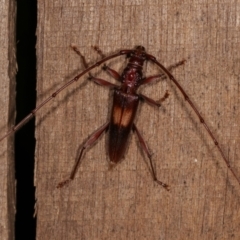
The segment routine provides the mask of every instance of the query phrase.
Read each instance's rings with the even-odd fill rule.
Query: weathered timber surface
[[[132,136],[125,158],[117,167],[109,171],[106,147],[107,135],[101,138],[95,146],[87,151],[74,181],[67,187],[56,189],[56,185],[69,174],[82,144],[90,134],[107,121],[111,105],[111,92],[107,89],[88,82],[85,76],[64,91],[38,113],[36,125],[36,136],[37,140],[35,182],[37,189],[37,239],[69,239],[161,239],[166,240],[185,239],[240,239],[240,211],[239,207],[240,187],[229,171],[215,146],[192,110],[176,87],[168,80],[162,80],[157,83],[142,87],[140,91],[156,100],[162,97],[168,88],[170,96],[159,110],[143,103],[140,108],[136,123],[153,154],[153,158],[158,178],[172,187],[170,193],[153,182],[146,163],[147,159],[139,148],[136,136]],[[114,53],[121,49],[130,49],[137,45],[142,45],[164,65],[168,66],[184,59],[188,60],[185,64],[172,72],[192,99],[216,136],[224,152],[229,158],[233,168],[240,178],[240,136],[239,88],[240,59],[239,42],[240,36],[239,13],[240,1],[215,1],[211,3],[197,0],[191,1],[144,0],[140,1],[86,1],[82,0],[62,1],[43,0],[38,3],[37,53],[38,57],[38,104],[67,81],[84,69],[80,59],[70,48],[70,44],[75,44],[86,57],[87,62],[94,63],[99,57],[90,46],[97,45],[107,54]],[[126,63],[124,56],[108,62],[111,67],[121,72]],[[160,72],[157,67],[148,62],[144,69],[147,76]],[[91,74],[115,82],[98,67]]]
[[[16,56],[15,36],[16,14],[16,4],[14,0],[0,1],[0,14],[1,18],[0,25],[0,125],[0,136],[3,136],[10,127],[14,125],[15,109],[15,77],[17,68],[15,56]],[[0,239],[9,240],[14,240],[15,209],[15,179],[14,156],[13,147],[14,141],[14,137],[12,136],[3,140],[0,145]]]

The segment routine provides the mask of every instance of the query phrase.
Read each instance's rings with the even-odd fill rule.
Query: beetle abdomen
[[[130,94],[124,93],[119,90],[114,90],[114,97],[112,110],[111,119],[109,127],[109,155],[111,163],[116,163],[120,161],[123,156],[125,152],[130,132],[132,129],[133,122],[135,118],[136,113],[139,101],[138,95],[134,94]]]

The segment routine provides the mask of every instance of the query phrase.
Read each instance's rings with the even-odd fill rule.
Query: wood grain
[[[93,148],[87,151],[75,179],[69,186],[59,190],[55,186],[69,174],[82,144],[92,132],[107,121],[111,104],[111,94],[108,89],[97,86],[87,80],[87,75],[63,92],[37,114],[36,131],[37,146],[36,153],[36,191],[38,225],[37,230],[37,239],[169,239],[202,239],[240,239],[240,211],[239,206],[240,186],[230,173],[216,148],[192,110],[185,101],[181,94],[168,79],[139,89],[146,95],[155,99],[162,98],[167,88],[171,95],[160,110],[142,103],[136,123],[152,152],[158,178],[172,187],[170,193],[153,182],[146,163],[147,159],[139,149],[136,136],[133,135],[125,158],[117,167],[109,172],[105,137],[101,138]],[[52,1],[38,1],[37,53],[38,57],[38,104],[46,98],[67,81],[83,70],[82,62],[69,46],[75,43],[91,64],[100,58],[90,47],[97,44],[106,54],[114,53],[121,49],[142,45],[164,65],[168,66],[183,59],[187,60],[186,64],[174,70],[173,74],[183,86],[204,117],[220,143],[225,154],[229,156],[231,164],[240,178],[240,145],[239,78],[240,69],[239,44],[240,35],[239,26],[239,1],[214,1],[210,3],[202,1],[168,1],[164,0],[120,1],[86,1],[82,0],[62,1],[58,0]],[[110,66],[120,72],[126,64],[125,58],[121,57],[109,62]],[[149,63],[143,68],[147,76],[158,72],[158,68]],[[92,74],[115,82],[98,68]]]
[[[0,131],[0,136],[3,136],[10,127],[14,125],[15,109],[15,81],[16,69],[17,69],[15,56],[16,52],[15,41],[15,30],[16,8],[15,1],[0,1],[0,14],[1,18],[0,25],[0,74],[1,77],[0,82],[0,124],[1,122]],[[14,239],[15,207],[15,178],[14,159],[13,144],[14,137],[12,136],[1,142],[0,147],[0,239],[9,240]]]

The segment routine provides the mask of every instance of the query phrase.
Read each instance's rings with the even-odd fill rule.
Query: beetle
[[[6,133],[0,140],[1,141],[8,136],[20,128],[35,115],[37,111],[58,95],[62,91],[85,74],[96,67],[109,60],[122,55],[126,55],[129,60],[121,75],[114,70],[105,65],[102,69],[106,71],[121,84],[119,86],[111,83],[103,79],[97,78],[89,74],[89,80],[90,80],[99,85],[113,89],[113,102],[110,120],[108,121],[89,137],[81,149],[78,159],[74,165],[69,178],[59,183],[56,187],[60,188],[67,184],[70,181],[74,179],[77,169],[82,159],[85,149],[91,147],[99,138],[104,132],[109,131],[108,151],[110,160],[110,167],[115,166],[122,158],[125,153],[131,130],[137,134],[141,146],[149,160],[151,173],[154,181],[169,191],[170,186],[157,179],[153,165],[151,155],[145,142],[134,122],[140,100],[144,100],[148,104],[160,107],[162,102],[168,98],[169,94],[167,91],[163,97],[158,102],[144,95],[137,92],[139,86],[153,82],[164,75],[168,77],[177,87],[196,114],[217,148],[226,164],[240,185],[240,181],[230,165],[230,164],[212,131],[210,129],[196,107],[178,81],[173,76],[170,72],[171,68],[167,69],[151,55],[146,52],[144,46],[138,46],[132,50],[122,50],[105,58],[98,47],[94,47],[104,58],[89,67],[87,65],[85,59],[77,48],[73,46],[72,49],[80,55],[84,63],[86,69],[71,80],[66,83],[49,97],[34,109],[21,121]],[[143,65],[147,61],[155,63],[164,73],[144,78],[143,75]],[[174,67],[182,64],[186,61],[184,60],[173,66]]]

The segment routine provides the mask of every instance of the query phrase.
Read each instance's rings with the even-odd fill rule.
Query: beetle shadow
[[[154,178],[153,173],[149,162],[152,161],[153,167],[157,178],[156,160],[155,162],[155,160],[153,156],[155,156],[154,155],[151,149],[151,146],[149,145],[147,140],[145,140],[145,137],[142,132],[141,129],[138,129],[144,141],[147,146],[148,150],[149,151],[151,156],[151,160],[148,158],[147,154],[142,147],[142,146],[138,137],[135,131],[132,131],[134,140],[136,141],[137,147],[138,148],[142,159],[146,166],[149,173],[149,177],[154,181],[153,176]],[[162,104],[161,108],[150,106],[152,108],[157,108],[158,114],[166,114],[166,109]],[[144,109],[144,105],[146,104],[148,104],[143,101],[142,104],[141,103],[138,110],[140,113],[142,106]],[[136,122],[138,122],[138,117],[137,115],[135,123]],[[137,124],[136,125],[138,128]],[[160,181],[162,181],[161,179]]]
[[[35,128],[39,127],[45,120],[50,114],[54,114],[54,113],[58,108],[61,105],[66,102],[79,91],[87,85],[88,81],[86,78],[84,81],[79,84],[80,85],[76,87],[67,93],[65,93],[65,95],[61,100],[57,99],[58,102],[56,106],[52,106],[52,104],[47,111],[45,110],[46,111],[42,117],[40,118],[35,126]],[[39,94],[38,97],[39,98],[43,99],[39,104],[40,104],[46,99],[56,92],[56,87],[58,90],[61,86],[59,88],[59,83],[56,83],[56,84],[47,90],[47,92]],[[73,73],[71,78],[70,79],[72,79],[78,74],[74,73]],[[55,99],[54,97],[50,102],[54,103],[54,99]],[[62,85],[69,81],[69,80],[65,81],[64,82]],[[44,106],[42,107],[46,109],[46,107]],[[69,79],[69,77],[67,78],[68,79]],[[58,96],[55,97],[57,98]],[[78,83],[77,81],[76,83]],[[78,72],[79,74],[79,71]]]
[[[78,159],[83,148],[83,147],[88,140],[90,136],[94,134],[98,129],[110,119],[112,107],[113,102],[111,101],[111,103],[107,106],[108,111],[106,115],[106,121],[103,123],[90,133],[89,132],[88,136],[83,139],[81,144],[77,148],[73,164],[74,167],[74,165]],[[106,137],[105,146],[105,152],[107,157],[107,152],[108,148],[107,147],[109,139],[106,135],[107,135],[108,128],[96,141],[93,145],[85,149],[81,157],[81,159],[78,167],[77,168],[79,169],[85,157],[85,156],[89,150],[95,147],[95,146],[103,137],[104,136]],[[81,84],[80,88],[75,89],[67,94],[59,103],[59,104],[50,110],[49,110],[48,114],[52,113],[54,109],[55,111],[61,103],[67,101],[69,97],[77,91],[84,87],[87,83],[88,80]],[[113,78],[107,75],[106,76],[108,77],[103,77],[104,80],[111,82],[120,86],[119,82]],[[113,93],[113,89],[108,89],[108,98],[110,102],[110,98],[112,100]],[[102,71],[102,69],[100,67],[98,70],[94,72],[94,77],[99,76],[99,75]],[[106,160],[110,167],[110,165],[111,165],[109,160],[108,160],[106,156]],[[118,62],[114,59],[116,61],[112,61],[111,64],[112,66],[115,62],[116,64]],[[109,79],[111,79],[114,81],[109,81]],[[100,86],[98,87],[102,87],[104,86]],[[44,119],[41,120],[44,121]]]
[[[222,172],[224,172],[223,168],[225,163],[225,167],[227,167],[225,162],[217,148],[209,135],[207,131],[202,124],[199,125],[200,120],[194,112],[194,111],[189,104],[185,101],[185,104],[181,104],[181,108],[186,114],[188,121],[191,121],[193,127],[192,130],[198,134],[200,140],[201,140],[202,144],[205,144],[206,148],[206,156],[207,154],[212,156],[212,159],[216,169],[221,169],[222,174],[221,174],[223,179],[224,178],[226,178],[226,186],[229,188],[230,187],[233,191],[234,187],[232,183],[231,185],[232,178],[228,176],[232,175],[231,170],[230,172],[229,168],[227,173],[228,177]],[[177,100],[177,101],[181,102],[184,98],[180,93],[174,83],[167,79],[168,80],[168,84],[172,91],[174,96]],[[208,124],[208,119],[204,116],[203,118],[208,125],[210,129],[213,133],[217,140],[217,136],[212,128],[212,126]],[[191,99],[191,100],[197,108],[201,115],[202,116],[204,115],[196,103]],[[212,145],[206,144],[209,140],[212,142]],[[224,154],[229,162],[229,157],[224,152]],[[202,164],[204,164],[204,155],[202,158]],[[239,195],[235,187],[236,196]],[[221,144],[220,145],[221,149],[225,152]],[[203,131],[200,131],[202,127]],[[218,153],[219,157],[216,155]],[[236,172],[235,169],[234,172]]]
[[[123,157],[117,164],[113,165],[111,164],[110,159],[106,156],[108,156],[108,147],[110,139],[107,135],[108,131],[107,129],[103,135],[105,135],[105,147],[106,161],[108,164],[109,165],[108,170],[112,170],[113,169],[124,160],[129,147],[129,144],[127,147],[125,155]],[[110,103],[108,104],[106,118],[106,122],[107,122],[109,118],[110,120],[112,109],[113,100],[112,102],[113,97],[113,93],[114,89],[109,89],[108,96],[108,100]],[[123,70],[124,67],[125,69],[125,64],[123,68],[122,64],[121,63],[121,67],[116,70],[112,65],[113,65],[117,64],[121,62],[121,59],[113,59],[110,64],[107,64],[107,66],[113,68],[114,70],[120,74]],[[121,86],[120,82],[116,80],[112,77],[107,74],[101,79],[103,79],[113,83],[120,87]],[[76,155],[76,159],[78,159],[78,157],[84,145],[89,138],[89,136],[93,134],[93,133],[98,130],[94,130],[88,137],[86,137],[78,148]],[[101,136],[91,147],[86,149],[83,154],[82,159],[88,151],[89,150],[93,148],[94,148],[95,144],[96,144],[100,141],[103,136]],[[101,70],[100,68],[98,71],[94,73],[94,76],[98,76],[100,74]],[[131,135],[130,138],[129,137],[128,141],[131,141]],[[97,129],[100,127],[99,125]]]
[[[93,68],[87,75],[87,73],[75,82],[78,83],[79,80],[85,77],[86,79],[78,86],[73,89],[64,96],[60,101],[58,99],[58,103],[57,106],[53,107],[50,108],[48,112],[45,113],[43,117],[39,120],[37,125],[36,126],[36,127],[40,125],[49,115],[50,114],[55,111],[58,107],[60,105],[67,101],[68,101],[68,99],[79,91],[86,86],[89,80],[87,78],[92,74],[93,70]],[[77,75],[85,70],[85,69],[80,70],[76,70],[72,73],[70,77],[68,76],[65,81],[63,81],[62,85],[59,86],[59,83],[54,84],[52,87],[47,90],[47,94],[46,92],[38,95],[37,98],[43,99],[39,104],[42,102],[54,93],[60,88],[69,81],[71,81],[68,79],[74,79]],[[102,71],[102,68],[100,67],[96,68],[94,68],[94,76],[99,76]],[[110,64],[107,64],[110,66],[121,62],[121,55],[120,58],[114,59],[111,60]],[[87,63],[88,66],[91,66],[95,64],[97,62],[95,61],[93,62]],[[117,82],[116,79],[114,83]],[[84,65],[83,61],[82,64]],[[53,99],[52,99],[53,101],[55,100]]]

